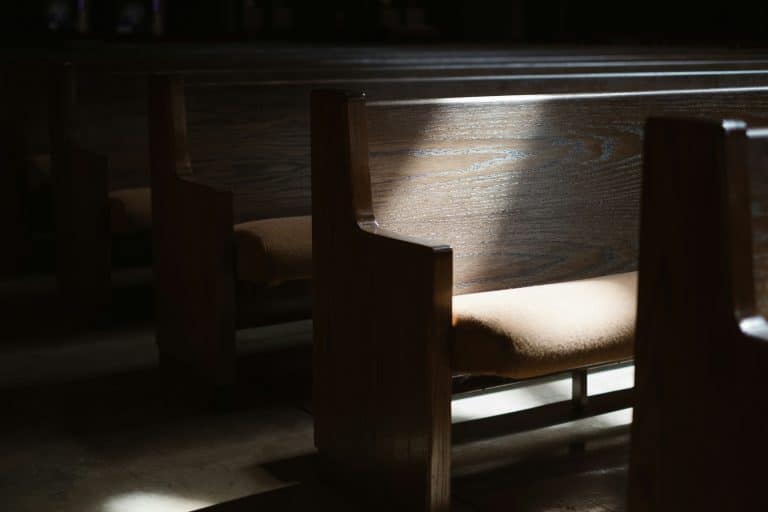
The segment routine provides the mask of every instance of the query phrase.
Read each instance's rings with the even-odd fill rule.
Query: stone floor
[[[244,367],[256,377],[245,384],[235,412],[207,413],[177,404],[159,386],[152,330],[141,326],[31,343],[7,339],[0,349],[0,406],[3,420],[0,426],[0,511],[115,512],[178,512],[202,509],[212,512],[325,509],[364,510],[351,494],[325,487],[315,468],[311,415],[309,411],[309,321],[243,332],[239,340]],[[573,423],[454,447],[453,501],[455,511],[600,512],[623,511],[627,469],[628,426],[632,413],[627,410]],[[454,421],[464,421],[495,412],[512,410],[568,397],[569,383],[565,380],[453,401]],[[632,367],[591,375],[590,392],[631,385]],[[587,443],[584,453],[569,452],[568,445],[576,440]]]

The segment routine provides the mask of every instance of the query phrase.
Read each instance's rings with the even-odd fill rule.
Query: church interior
[[[762,398],[768,360],[768,6],[743,2],[578,2],[570,0],[29,0],[0,6],[0,419],[0,512],[226,512],[323,510],[449,512],[765,512],[768,504],[763,475],[768,453],[768,399]]]

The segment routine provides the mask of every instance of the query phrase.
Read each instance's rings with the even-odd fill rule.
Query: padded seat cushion
[[[297,216],[251,221],[235,225],[236,258],[237,276],[239,280],[258,284],[275,285],[288,281],[310,279],[312,272],[312,239],[311,216]]]
[[[151,227],[152,212],[151,205],[151,189],[147,187],[140,187],[115,190],[109,193],[110,227],[112,235],[129,235],[149,231]]]
[[[636,313],[637,273],[633,272],[590,279],[530,287],[454,296],[453,303],[454,345],[453,350],[453,369],[462,373],[498,375],[513,378],[530,378],[590,365],[623,360],[632,357]]]

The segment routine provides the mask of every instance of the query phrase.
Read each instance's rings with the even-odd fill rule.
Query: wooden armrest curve
[[[450,245],[441,243],[437,243],[417,238],[404,235],[381,228],[375,221],[366,221],[358,224],[360,230],[374,242],[399,245],[405,249],[433,252],[434,253],[447,253],[452,254],[452,249]]]

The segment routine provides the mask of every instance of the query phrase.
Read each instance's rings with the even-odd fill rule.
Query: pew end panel
[[[219,189],[184,178],[175,178],[171,183],[169,193],[153,200],[156,205],[163,204],[160,217],[156,216],[153,231],[156,250],[155,268],[157,329],[157,340],[163,366],[170,371],[165,373],[168,378],[181,380],[185,386],[194,381],[201,382],[200,393],[228,394],[234,384],[235,340],[235,285],[233,277],[234,256],[232,195],[231,191]]]
[[[335,480],[361,483],[359,490],[370,496],[385,497],[407,504],[417,502],[432,510],[449,510],[448,479],[449,474],[451,373],[447,333],[450,328],[452,283],[452,252],[448,246],[423,242],[380,230],[372,217],[367,171],[367,145],[363,97],[334,91],[316,91],[312,97],[314,316],[314,390],[315,438],[326,474]],[[362,303],[360,297],[374,299]]]
[[[645,129],[641,223],[640,276],[635,350],[636,392],[630,463],[629,510],[662,512],[685,509],[711,511],[728,509],[763,510],[767,503],[758,471],[767,455],[764,436],[768,428],[768,406],[760,393],[768,363],[768,344],[745,330],[745,320],[758,318],[753,287],[749,172],[749,139],[746,124],[740,121],[715,121],[656,118],[648,121]]]
[[[111,302],[111,241],[109,225],[109,215],[107,158],[73,144],[56,156],[54,172],[54,196],[56,220],[57,277],[66,307],[80,319],[103,318],[108,313]]]
[[[66,309],[74,309],[79,322],[103,321],[109,317],[112,300],[112,248],[113,234],[111,229],[108,160],[106,156],[86,148],[82,142],[77,112],[77,84],[75,71],[70,62],[55,65],[51,71],[49,93],[49,127],[52,194],[54,203],[57,276]]]
[[[235,331],[238,319],[233,225],[235,220],[233,192],[194,180],[188,150],[184,82],[180,76],[151,75],[149,79],[149,121],[152,188],[152,213],[154,257],[155,299],[157,339],[164,376],[172,383],[178,379],[186,389],[180,395],[189,395],[188,386],[193,387],[202,403],[223,398],[229,401],[235,389],[236,369]]]

